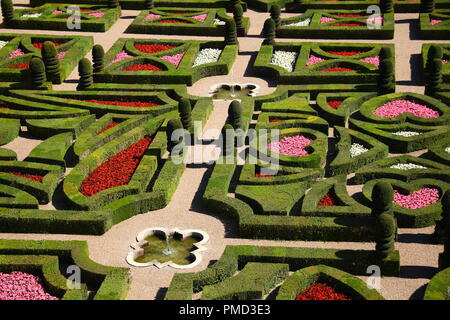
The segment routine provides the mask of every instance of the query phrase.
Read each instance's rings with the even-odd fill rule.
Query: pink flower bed
[[[368,17],[367,22],[373,24],[382,25],[383,23],[383,17],[379,16],[377,17],[369,18]]]
[[[419,104],[408,100],[396,100],[387,103],[380,107],[375,110],[374,113],[375,115],[383,117],[396,117],[404,113],[410,113],[417,117],[426,118],[439,118],[439,112],[432,109],[424,105]]]
[[[62,59],[68,52],[69,51],[63,51],[59,52],[57,56],[59,58],[57,59]]]
[[[132,58],[134,57],[128,54],[128,53],[123,50],[119,52],[116,57],[111,63],[115,63],[128,58]]]
[[[324,23],[335,21],[337,20],[335,18],[325,17],[321,17],[320,22],[321,24]]]
[[[105,12],[93,12],[95,13],[91,13],[88,15],[96,18],[102,18],[105,14]]]
[[[24,55],[24,53],[21,49],[17,49],[13,51],[12,51],[8,57],[10,59],[14,58],[18,56]]]
[[[145,21],[155,19],[162,17],[161,15],[151,13],[147,15],[144,19]]]
[[[53,15],[63,14],[64,12],[60,10],[55,10],[50,14]]]
[[[439,23],[443,21],[443,20],[436,19],[432,19],[430,22],[431,25],[434,25]]]
[[[325,59],[321,58],[311,54],[306,64],[307,66],[311,66],[317,63],[319,63],[325,61]]]
[[[190,17],[191,18],[201,22],[204,22],[207,16],[207,14],[202,14],[198,15]]]
[[[312,140],[305,137],[301,135],[285,137],[283,139],[271,143],[266,147],[270,150],[274,152],[290,156],[308,156],[308,151],[304,148],[310,144],[311,144]]]
[[[438,189],[434,188],[422,188],[422,189],[415,191],[408,195],[401,194],[398,190],[394,190],[394,203],[408,209],[417,209],[431,205],[437,202],[440,198],[440,194]]]
[[[42,282],[38,277],[27,273],[19,272],[14,271],[9,274],[5,273],[0,273],[0,300],[59,300],[58,298],[51,295],[45,292]]]
[[[447,64],[448,62],[448,60],[443,59],[442,62],[442,64]]]
[[[160,58],[169,62],[175,66],[176,67],[178,67],[180,63],[183,58],[185,53],[181,53],[170,56],[163,56]]]
[[[360,59],[360,61],[364,62],[369,63],[377,67],[379,67],[379,65],[380,61],[379,56],[374,56],[376,57],[368,57]]]

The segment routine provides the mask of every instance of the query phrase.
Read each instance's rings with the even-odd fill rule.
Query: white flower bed
[[[194,67],[205,64],[210,63],[217,62],[222,52],[222,50],[213,48],[206,48],[199,51],[195,59],[193,66]]]
[[[445,151],[448,153],[450,153],[450,146],[446,148],[445,147]]]
[[[214,25],[225,25],[226,23],[226,22],[218,18],[215,18],[213,22]]]
[[[309,18],[305,20],[292,23],[286,24],[283,26],[290,27],[301,26],[305,27],[310,25],[311,19]]]
[[[399,131],[395,132],[392,132],[393,135],[396,135],[405,137],[409,137],[416,136],[421,134],[420,132],[410,131]]]
[[[4,47],[4,46],[8,44],[8,41],[1,41],[0,39],[0,49]]]
[[[43,14],[39,12],[34,12],[36,13],[26,13],[21,16],[23,18],[36,18],[41,16]]]
[[[400,164],[391,165],[390,168],[395,169],[403,170],[420,169],[427,169],[427,167],[426,167],[412,163],[398,163]]]
[[[358,156],[370,150],[366,148],[362,145],[357,143],[352,143],[350,150],[350,154],[351,158],[357,157]]]
[[[296,52],[277,50],[278,51],[274,51],[271,62],[271,64],[279,66],[283,68],[289,72],[292,72],[294,67],[297,56],[297,52]]]

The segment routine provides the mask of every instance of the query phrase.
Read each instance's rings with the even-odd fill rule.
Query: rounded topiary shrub
[[[389,13],[394,12],[394,5],[393,0],[380,0],[380,4],[381,12],[384,13]]]
[[[429,63],[429,67],[427,75],[427,83],[425,89],[425,94],[428,95],[432,96],[436,94],[436,92],[440,91],[441,89],[443,80],[442,75],[442,63],[441,59],[434,59]]]
[[[275,44],[275,33],[276,25],[274,20],[270,18],[265,21],[263,29],[263,34],[265,38],[265,39],[263,42],[263,44],[267,45],[271,45]]]
[[[111,8],[115,8],[119,7],[119,0],[107,0],[108,7]]]
[[[424,13],[431,13],[434,11],[435,7],[435,0],[421,0],[420,9],[421,12]]]
[[[379,92],[380,94],[384,94],[391,93],[395,91],[394,75],[394,69],[392,61],[393,60],[387,59],[380,61],[379,70],[379,75],[378,86]]]
[[[78,68],[80,79],[79,78],[79,83],[77,87],[78,90],[83,90],[89,88],[93,83],[92,66],[90,62],[87,58],[84,58],[79,61]]]
[[[230,103],[228,111],[228,116],[229,122],[234,129],[237,129],[242,128],[242,107],[239,101],[235,100]]]
[[[387,213],[393,214],[392,209],[392,203],[394,196],[393,186],[389,183],[384,181],[378,181],[374,186],[372,192],[372,211],[374,216],[384,213],[389,212]]]
[[[270,15],[271,19],[273,19],[275,23],[275,26],[276,28],[280,26],[281,24],[281,10],[278,4],[273,4],[270,9]]]
[[[235,21],[236,27],[238,29],[242,29],[244,28],[243,23],[243,12],[244,12],[243,8],[241,4],[235,4],[232,9],[234,21]]]
[[[37,57],[31,58],[30,65],[31,79],[34,86],[39,87],[43,85],[47,79],[46,76],[44,63],[41,58]]]
[[[54,83],[58,83],[61,81],[60,76],[60,65],[59,60],[57,56],[57,50],[53,42],[49,41],[45,41],[42,47],[41,53],[43,61],[45,66],[47,77],[50,80]]]
[[[189,130],[192,126],[192,109],[191,105],[190,100],[184,98],[179,101],[178,108],[179,113],[182,124],[184,129]]]
[[[96,72],[101,72],[104,68],[104,58],[105,52],[102,46],[98,44],[97,44],[92,47],[93,64],[93,72],[98,73]]]
[[[236,22],[232,19],[228,19],[227,21],[226,19],[225,29],[226,27],[225,38],[225,44],[228,45],[235,45],[238,43],[237,36],[237,31]]]
[[[222,130],[223,148],[223,153],[221,153],[225,156],[228,156],[233,155],[234,151],[235,141],[235,132],[233,126],[230,124],[225,124],[225,125]]]
[[[176,146],[178,151],[179,150],[183,148],[184,144],[184,135],[180,134],[181,133],[177,130],[183,130],[183,126],[181,121],[179,120],[181,119],[170,119],[167,124],[166,128],[167,146],[167,150],[172,153],[172,152]]]
[[[154,5],[153,0],[145,0],[144,5],[145,3],[145,9],[150,10],[154,8]]]
[[[14,13],[13,3],[12,0],[1,0],[1,5],[3,20],[6,24],[13,19]]]

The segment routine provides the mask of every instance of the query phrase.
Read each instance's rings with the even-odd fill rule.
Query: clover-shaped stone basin
[[[210,88],[210,96],[214,99],[220,100],[237,99],[241,99],[245,97],[255,96],[259,88],[259,86],[255,84],[234,84],[220,83]]]
[[[127,255],[126,260],[130,265],[137,267],[144,267],[155,266],[160,269],[167,266],[179,269],[185,269],[194,267],[200,263],[202,259],[201,252],[207,249],[203,246],[209,239],[209,235],[200,230],[195,230],[191,229],[185,230],[174,229],[168,230],[164,228],[150,228],[144,230],[137,235],[136,239],[136,243],[131,245],[132,251]]]

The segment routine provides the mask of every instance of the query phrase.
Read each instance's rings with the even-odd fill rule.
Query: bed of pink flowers
[[[39,277],[29,274],[17,271],[9,273],[0,273],[0,300],[59,300],[59,298],[49,295],[51,294],[46,293]]]
[[[434,25],[439,23],[443,21],[444,20],[436,19],[432,19],[430,22],[431,25]]]
[[[335,18],[327,17],[321,17],[320,22],[321,24],[329,22],[336,21],[336,19]]]
[[[128,54],[128,53],[123,50],[119,52],[115,58],[111,63],[115,63],[128,58],[132,58],[134,57]]]
[[[439,201],[440,197],[440,193],[438,189],[434,188],[422,188],[422,189],[415,191],[408,195],[404,195],[397,190],[394,190],[394,203],[408,209],[417,209],[431,205]]]
[[[311,54],[306,64],[307,66],[311,66],[318,63],[325,61],[326,59],[319,57],[316,56]],[[373,57],[368,57],[360,59],[360,61],[372,64],[377,67],[378,67],[380,62],[379,57],[380,56],[377,56]]]
[[[416,103],[412,101],[403,99],[401,100],[397,100],[389,102],[376,109],[373,113],[378,116],[385,117],[395,117],[401,114],[406,113],[410,113],[417,117],[426,118],[437,118],[440,116],[438,111],[432,109],[424,105]]]
[[[160,58],[169,62],[175,66],[176,67],[178,67],[185,54],[184,52],[181,53],[169,56],[163,56]]]
[[[308,151],[304,148],[310,144],[311,144],[312,140],[301,135],[285,137],[280,140],[271,143],[266,147],[270,150],[274,152],[290,156],[308,156]]]
[[[190,18],[194,19],[201,22],[204,22],[207,16],[207,14],[202,14],[198,15],[192,16]]]
[[[161,15],[151,13],[147,15],[144,19],[145,21],[155,19],[162,17]]]
[[[17,49],[13,51],[12,51],[8,57],[10,59],[14,58],[18,56],[24,55],[24,53],[21,49]]]

